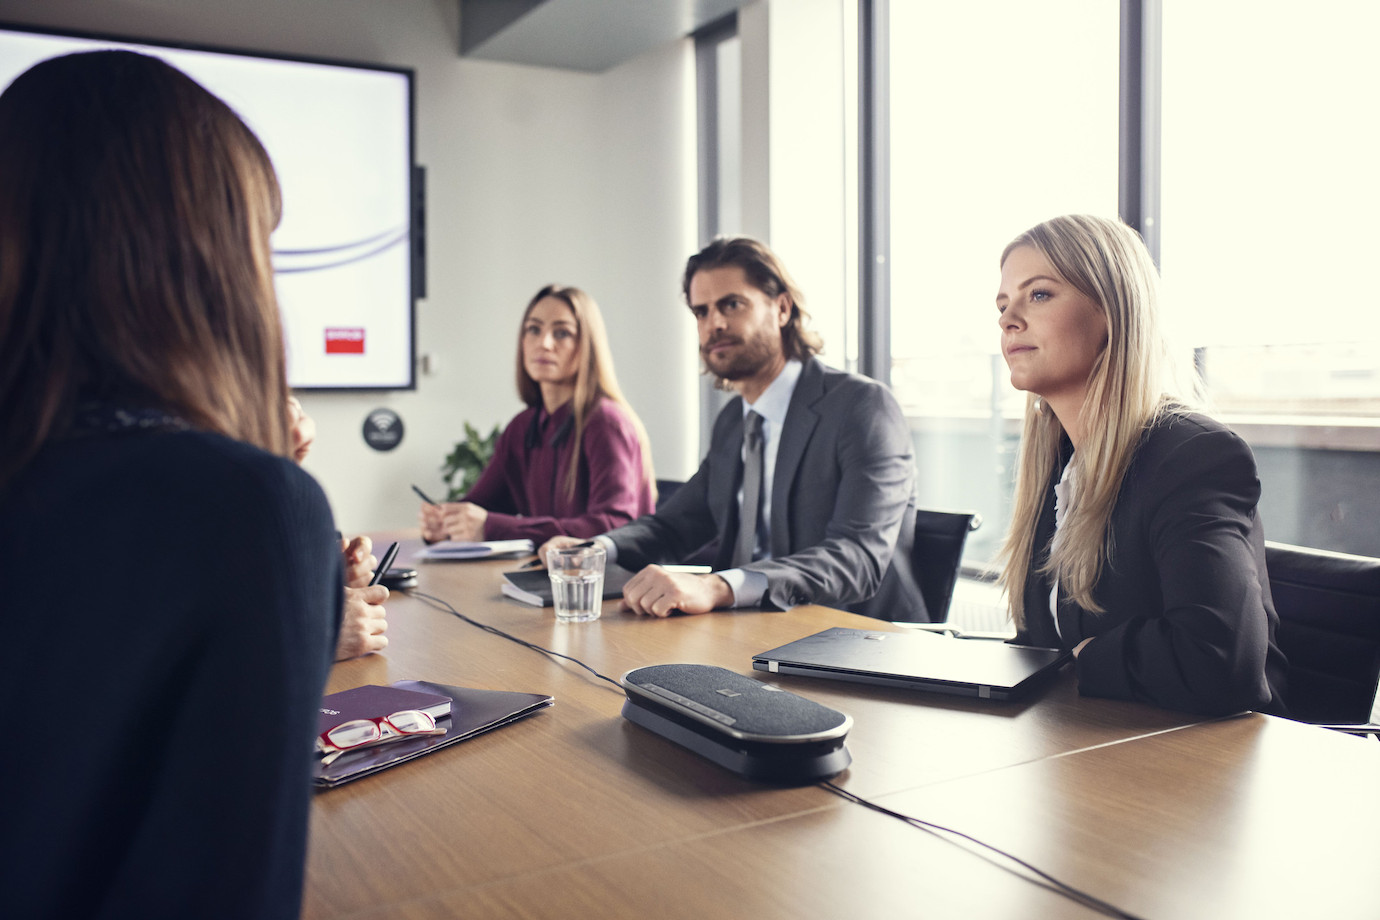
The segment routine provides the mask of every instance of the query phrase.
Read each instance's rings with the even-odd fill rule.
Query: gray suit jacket
[[[834,370],[814,358],[806,362],[791,399],[778,448],[771,504],[772,557],[742,567],[766,574],[769,585],[762,604],[782,608],[815,602],[891,620],[924,621],[929,619],[911,565],[915,520],[913,450],[900,408],[890,391],[874,380]],[[742,400],[731,400],[716,420],[710,450],[696,474],[656,511],[607,534],[617,548],[619,565],[635,570],[646,564],[682,561],[711,540],[720,541],[715,569],[726,569],[738,524],[737,494],[741,484]]]

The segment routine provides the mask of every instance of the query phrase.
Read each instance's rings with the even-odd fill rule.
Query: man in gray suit
[[[920,621],[929,619],[910,564],[914,527],[914,464],[909,434],[895,397],[877,381],[831,369],[817,359],[821,339],[807,328],[802,296],[774,254],[763,244],[747,238],[719,238],[687,262],[682,288],[698,326],[702,358],[708,371],[739,394],[716,419],[710,449],[697,473],[653,513],[596,538],[620,566],[640,570],[624,589],[623,607],[639,614],[701,613],[727,607],[789,607],[810,602],[844,608],[886,619]],[[719,544],[712,575],[667,572],[657,564],[681,561],[715,538]],[[578,539],[558,536],[541,548],[571,544]]]

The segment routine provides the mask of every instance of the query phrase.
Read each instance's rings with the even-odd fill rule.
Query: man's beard
[[[744,340],[722,334],[700,348],[703,362],[710,373],[725,381],[735,381],[751,377],[769,365],[779,354],[779,336],[774,342],[771,337],[759,335]],[[727,364],[710,360],[711,349],[716,345],[725,342],[738,346],[737,352]]]

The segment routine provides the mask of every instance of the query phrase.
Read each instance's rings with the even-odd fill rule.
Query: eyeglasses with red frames
[[[345,752],[415,737],[446,734],[446,729],[437,727],[435,720],[430,714],[419,710],[403,710],[387,716],[370,719],[358,719],[345,722],[319,735],[318,749],[325,752],[321,762],[327,766]]]

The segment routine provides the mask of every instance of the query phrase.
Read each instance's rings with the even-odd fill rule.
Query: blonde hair
[[[1157,269],[1139,234],[1121,222],[1092,216],[1078,215],[1053,218],[1020,235],[1003,250],[1001,264],[1019,246],[1036,249],[1063,280],[1101,307],[1107,326],[1107,344],[1094,361],[1080,418],[1083,435],[1072,462],[1077,483],[1075,499],[1062,520],[1060,541],[1038,572],[1053,575],[1074,602],[1089,612],[1103,612],[1092,593],[1112,550],[1109,524],[1125,475],[1146,429],[1165,415],[1184,411],[1197,402],[1197,386],[1185,385],[1160,329]],[[1024,589],[1029,570],[1045,547],[1035,547],[1036,528],[1059,460],[1064,428],[1045,402],[1030,393],[1024,420],[1011,526],[1000,556],[1005,561],[1000,581],[1007,592],[1011,616],[1018,628],[1024,625]]]
[[[519,396],[528,407],[542,406],[541,386],[527,373],[523,356],[523,331],[533,308],[543,299],[550,297],[565,303],[574,315],[577,328],[577,367],[572,409],[574,423],[571,459],[563,485],[567,498],[573,497],[576,488],[583,435],[588,416],[602,399],[609,399],[618,405],[632,422],[641,448],[643,476],[655,502],[656,491],[650,443],[642,422],[623,395],[617,381],[602,314],[593,298],[580,288],[550,283],[537,292],[528,303],[519,326],[516,375]]]
[[[173,411],[194,426],[242,440],[283,456],[289,452],[284,346],[273,284],[269,237],[279,218],[279,191],[271,161],[257,139],[229,107],[181,72],[158,59],[128,52],[104,51],[50,58],[20,75],[0,97],[0,444],[0,487],[22,470],[45,443],[66,433],[81,399],[124,401]]]

